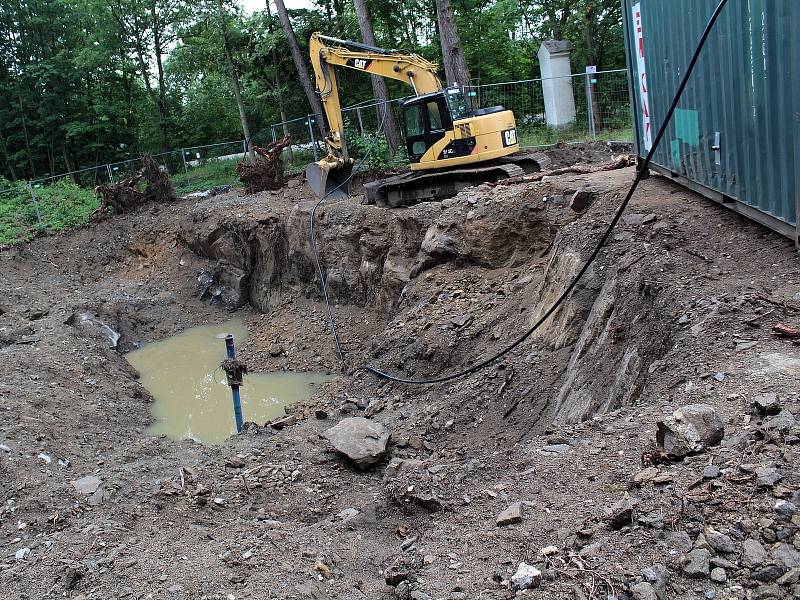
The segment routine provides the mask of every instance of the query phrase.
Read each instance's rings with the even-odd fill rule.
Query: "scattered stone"
[[[427,594],[423,592],[418,590],[415,590],[411,592],[410,597],[411,600],[431,600],[431,597]]]
[[[94,475],[87,475],[71,482],[72,485],[77,493],[88,496],[94,494],[102,484],[102,480]]]
[[[268,348],[268,353],[273,357],[277,357],[283,355],[285,350],[282,344],[276,343],[272,343]]]
[[[653,481],[659,473],[658,468],[654,467],[649,467],[640,471],[634,475],[633,481],[635,485],[640,486],[644,485],[645,483]]]
[[[737,353],[745,351],[753,348],[758,345],[758,341],[749,341],[747,342],[740,342],[736,344],[735,350]]]
[[[298,422],[298,417],[294,414],[289,414],[289,415],[274,420],[269,423],[270,427],[276,430],[281,430],[287,427],[294,425]]]
[[[225,501],[224,498],[220,497],[216,497],[213,499],[213,503],[218,506],[223,506],[225,505]]]
[[[327,411],[322,409],[316,409],[315,412],[315,418],[319,420],[323,420],[327,419],[329,415]]]
[[[6,452],[11,452],[11,449],[8,445],[0,443],[0,450]]]
[[[497,515],[496,520],[496,526],[504,526],[519,523],[523,520],[523,506],[522,502],[515,502],[510,505],[507,508]]]
[[[524,562],[521,562],[511,579],[512,588],[516,590],[522,590],[536,587],[541,583],[542,577],[542,572],[538,569]]]
[[[708,479],[714,479],[720,476],[721,472],[718,466],[710,464],[704,468],[703,473],[703,478]]]
[[[469,324],[473,321],[472,315],[468,313],[463,314],[455,316],[450,319],[451,323],[457,327],[462,328]]]
[[[674,480],[672,474],[668,473],[661,473],[653,479],[653,485],[665,485],[673,482]]]
[[[348,457],[358,468],[365,469],[381,461],[386,454],[390,433],[381,423],[361,417],[350,417],[342,420],[335,426],[327,430],[324,435],[337,451]]]
[[[671,549],[679,553],[685,553],[692,549],[692,542],[687,532],[683,531],[678,531],[676,532],[669,532],[664,534],[664,543]]]
[[[785,434],[795,426],[797,422],[793,414],[788,410],[784,409],[774,416],[768,419],[764,424],[765,429],[770,430],[774,430],[779,432]]]
[[[679,459],[691,454],[699,453],[721,442],[724,436],[724,425],[716,411],[712,406],[705,404],[695,404],[682,407],[675,411],[672,416],[658,422],[656,440],[659,446],[663,447],[669,457],[673,459]]]
[[[634,600],[658,600],[655,590],[651,584],[646,582],[641,582],[631,587],[631,595]]]
[[[347,508],[337,513],[337,517],[342,520],[346,521],[354,518],[360,514],[360,511],[356,509],[351,507],[352,508]]]
[[[776,393],[769,393],[761,395],[755,397],[751,406],[753,414],[756,414],[762,416],[770,416],[779,414],[780,410],[780,405]]]
[[[710,547],[714,549],[715,551],[723,553],[732,553],[737,550],[733,541],[729,536],[709,528],[705,534],[705,538]]]
[[[768,565],[762,568],[756,570],[751,573],[751,578],[758,581],[765,582],[772,582],[777,580],[786,572],[786,568],[780,565],[776,565]]]
[[[774,467],[757,467],[754,472],[757,479],[757,487],[773,487],[784,478],[778,469]]]
[[[618,530],[625,526],[633,524],[633,515],[635,507],[638,505],[639,501],[630,497],[626,494],[620,501],[605,510],[607,520],[612,529]]]
[[[784,542],[772,549],[772,555],[774,559],[783,565],[788,569],[800,567],[800,552],[799,552]]]
[[[667,599],[667,587],[670,582],[670,573],[666,566],[656,562],[655,564],[642,570],[642,575],[648,583],[652,585],[656,595],[660,599]]]
[[[686,554],[687,563],[683,567],[683,573],[689,577],[696,578],[705,577],[709,574],[711,553],[705,549],[695,549]]]
[[[761,543],[754,539],[748,538],[743,544],[742,564],[746,567],[751,569],[755,569],[763,565],[767,558],[767,553]]]
[[[546,557],[555,555],[559,553],[558,547],[553,545],[548,545],[550,546],[546,546],[539,551],[541,555]]]
[[[657,220],[657,216],[653,214],[630,213],[623,216],[622,219],[626,225],[639,226],[651,223]]]
[[[713,567],[717,567],[728,570],[735,571],[739,569],[738,565],[724,558],[718,556],[711,559],[711,564]]]
[[[545,446],[540,450],[540,453],[548,455],[562,455],[568,453],[570,450],[570,446],[567,444],[554,444]]]
[[[37,458],[41,460],[46,464],[48,464],[48,465],[52,463],[52,458],[48,455],[44,453],[37,454]]]
[[[595,198],[595,193],[588,190],[578,190],[572,195],[569,206],[574,212],[580,213],[586,210],[591,205]]]
[[[794,585],[800,581],[800,568],[793,568],[788,570],[785,574],[778,579],[777,582],[780,585]]]
[[[15,559],[19,561],[27,559],[31,554],[31,549],[27,547],[19,549],[15,553]]]
[[[784,519],[789,520],[794,516],[797,511],[796,505],[789,501],[783,500],[778,500],[775,505],[775,511],[778,515]]]
[[[240,457],[234,455],[226,460],[225,465],[226,467],[236,469],[242,469],[245,465],[245,461]]]
[[[727,581],[727,576],[726,571],[722,568],[718,567],[714,567],[711,571],[710,576],[711,580],[717,583],[723,583]]]

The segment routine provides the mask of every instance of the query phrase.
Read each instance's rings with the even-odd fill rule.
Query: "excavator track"
[[[524,153],[517,153],[489,163],[482,163],[480,167],[447,169],[421,172],[411,172],[364,184],[367,203],[383,207],[396,208],[415,204],[426,201],[437,201],[451,197],[468,187],[510,178],[521,177],[528,174],[540,171],[548,160],[543,155]]]

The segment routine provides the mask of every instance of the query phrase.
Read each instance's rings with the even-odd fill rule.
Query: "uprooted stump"
[[[176,196],[167,171],[162,169],[160,165],[150,156],[146,154],[143,158],[143,168],[141,172],[116,184],[102,184],[94,188],[95,193],[101,200],[101,206],[93,212],[92,216],[97,217],[107,212],[109,206],[116,213],[128,212],[144,204],[151,202],[163,202],[175,200]],[[144,191],[137,190],[137,186],[144,177],[146,184]]]
[[[285,183],[284,165],[281,155],[283,150],[292,144],[290,135],[275,141],[264,147],[253,146],[254,151],[260,156],[253,162],[238,162],[237,171],[240,181],[245,185],[246,193],[251,194],[262,191],[280,189]]]

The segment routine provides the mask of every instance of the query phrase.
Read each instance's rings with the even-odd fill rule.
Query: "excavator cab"
[[[514,115],[501,106],[475,108],[467,92],[456,86],[443,90],[410,98],[403,105],[404,129],[407,153],[413,170],[426,170],[457,166],[499,158],[518,151]]]
[[[417,163],[434,144],[445,137],[446,133],[453,129],[453,122],[467,117],[471,109],[465,93],[461,88],[454,87],[441,91],[414,97],[406,101],[403,105],[404,129],[408,157],[411,163]]]

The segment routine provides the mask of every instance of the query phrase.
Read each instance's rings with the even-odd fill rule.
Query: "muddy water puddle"
[[[141,375],[140,381],[154,398],[153,412],[158,421],[147,430],[152,435],[164,434],[173,439],[193,439],[212,444],[219,444],[236,431],[230,389],[225,382],[225,373],[218,367],[226,355],[224,341],[215,337],[222,333],[233,333],[237,346],[247,339],[247,330],[239,320],[220,325],[196,327],[161,341],[149,344],[126,355],[129,362]],[[311,397],[320,383],[330,380],[331,376],[321,373],[277,372],[245,375],[241,390],[243,419],[260,424],[285,414],[283,406]]]

